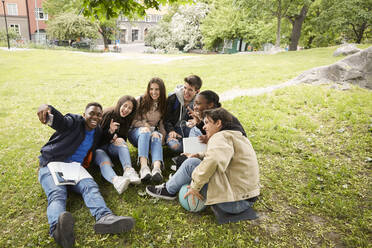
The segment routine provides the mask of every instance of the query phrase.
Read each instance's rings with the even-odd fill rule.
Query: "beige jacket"
[[[195,169],[192,174],[191,188],[200,191],[203,186],[208,182],[206,205],[209,205],[226,202],[232,202],[246,199],[258,196],[260,192],[259,181],[259,169],[256,154],[248,138],[244,137],[240,131],[225,130],[215,133],[209,140],[207,146],[207,151],[201,156],[204,156],[203,160]]]
[[[161,113],[159,109],[154,107],[152,109],[142,116],[138,114],[136,114],[131,126],[136,128],[141,127],[155,127],[159,122],[159,130],[162,135],[164,140],[166,133],[163,122]],[[137,106],[141,105],[140,104],[140,99],[137,99]]]

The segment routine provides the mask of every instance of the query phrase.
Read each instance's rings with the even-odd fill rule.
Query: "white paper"
[[[186,138],[183,138],[183,152],[193,154],[206,151],[207,147],[207,145],[203,143],[200,142],[198,137],[190,137]]]
[[[51,162],[47,165],[50,171],[54,181],[56,185],[75,185],[81,180],[85,178],[92,178],[92,177],[80,163],[76,162],[69,163],[59,162]]]

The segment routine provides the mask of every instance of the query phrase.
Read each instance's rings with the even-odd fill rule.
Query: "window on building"
[[[147,15],[145,18],[146,23],[147,22],[151,22],[151,15]]]
[[[8,3],[7,5],[8,15],[18,16],[18,8],[16,3]]]
[[[10,24],[9,27],[10,30],[12,30],[17,33],[20,34],[20,25],[18,24]]]
[[[35,8],[35,13],[37,21],[38,20],[48,20],[48,14],[44,13],[42,8]]]
[[[138,40],[138,37],[139,31],[135,29],[133,30],[132,31],[132,42]]]

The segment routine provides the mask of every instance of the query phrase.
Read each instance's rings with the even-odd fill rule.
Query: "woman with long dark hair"
[[[95,162],[100,168],[102,176],[108,181],[113,184],[115,188],[120,194],[127,189],[129,183],[139,184],[141,182],[136,172],[132,167],[130,155],[128,147],[126,143],[130,126],[134,118],[137,107],[137,102],[134,97],[126,95],[119,99],[115,107],[110,107],[104,110],[102,120],[100,124],[104,132],[108,132],[112,137],[111,141],[106,143],[101,143],[99,148],[95,152]],[[118,176],[113,169],[113,164],[110,159],[114,157],[118,158],[123,168],[123,176]]]
[[[155,77],[150,80],[147,86],[147,89],[145,94],[137,99],[138,109],[129,134],[129,140],[134,146],[138,148],[138,162],[140,165],[140,175],[142,181],[151,180],[155,182],[160,182],[163,178],[161,170],[163,165],[163,153],[162,146],[166,133],[164,128],[163,119],[166,109],[166,91],[164,83],[162,79]],[[151,148],[152,170],[150,172],[149,163],[149,154]]]

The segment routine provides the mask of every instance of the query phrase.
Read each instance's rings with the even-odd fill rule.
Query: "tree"
[[[361,43],[364,38],[371,34],[372,28],[372,0],[322,0],[322,7],[324,10],[320,18],[321,22],[328,24],[328,27],[336,27],[340,33],[344,36],[343,38],[347,40],[351,40],[357,43]]]
[[[110,39],[114,39],[115,37],[115,35],[118,30],[116,20],[110,19],[112,20],[100,20],[98,23],[99,26],[98,31],[101,35],[103,39],[104,43],[104,46],[107,51],[108,47],[108,40]]]
[[[43,7],[45,6],[46,10],[51,16],[50,21],[48,21],[48,29],[50,29],[50,22],[52,25],[53,30],[47,32],[50,34],[57,35],[57,33],[59,37],[67,36],[65,37],[71,36],[70,31],[72,30],[77,31],[81,29],[83,24],[91,27],[95,27],[96,29],[95,33],[101,34],[104,42],[105,49],[108,49],[108,40],[114,38],[114,35],[117,30],[116,20],[112,19],[109,20],[104,18],[99,19],[97,18],[86,18],[80,14],[83,10],[83,0],[48,0],[44,3]],[[93,38],[91,37],[97,38],[97,35],[93,35],[88,28],[87,32],[79,32],[83,35],[79,37]],[[69,20],[68,18],[73,18],[73,20]],[[54,20],[58,20],[58,25],[56,25],[57,21]],[[84,23],[82,19],[85,19],[85,23]],[[77,27],[73,27],[74,24]],[[90,23],[89,25],[86,23]]]
[[[267,20],[268,18],[272,17],[276,18],[276,37],[275,46],[280,48],[281,38],[281,32],[282,20],[287,14],[289,9],[293,3],[293,0],[266,0],[262,1],[258,0],[241,0],[244,7],[246,8],[250,8],[252,13],[254,14],[256,18],[263,18]]]
[[[191,49],[200,48],[202,47],[202,35],[200,29],[200,24],[205,17],[208,10],[207,5],[203,3],[198,3],[193,5],[179,6],[173,7],[170,13],[163,18],[159,25],[152,28],[151,27],[145,39],[146,43],[158,49],[163,49],[168,52],[177,49],[186,52]]]
[[[292,30],[291,34],[289,47],[289,51],[296,51],[301,35],[302,26],[305,19],[308,11],[310,7],[314,0],[305,0],[301,1],[298,1],[296,5],[292,5],[291,8],[286,16],[287,19],[291,22],[292,26]]]
[[[209,49],[214,49],[221,45],[225,40],[229,40],[237,38],[244,39],[255,47],[259,47],[264,43],[269,42],[273,42],[275,38],[273,34],[275,32],[273,29],[274,25],[272,21],[272,17],[268,18],[262,15],[262,11],[259,11],[251,6],[246,5],[248,2],[239,2],[235,0],[215,0],[210,3],[210,11],[204,20],[201,27],[205,47]]]
[[[66,12],[58,15],[54,18],[48,21],[48,25],[47,32],[48,36],[56,39],[63,40],[75,40],[81,37],[93,38],[97,38],[97,25],[89,21],[85,18],[74,13],[70,12]]]
[[[145,10],[151,8],[159,9],[160,5],[164,5],[176,3],[182,3],[193,2],[190,0],[145,0],[141,1],[135,0],[83,0],[84,14],[85,16],[89,16],[100,19],[104,19],[108,20],[113,18],[117,18],[120,14],[128,17],[141,16],[146,15]]]

